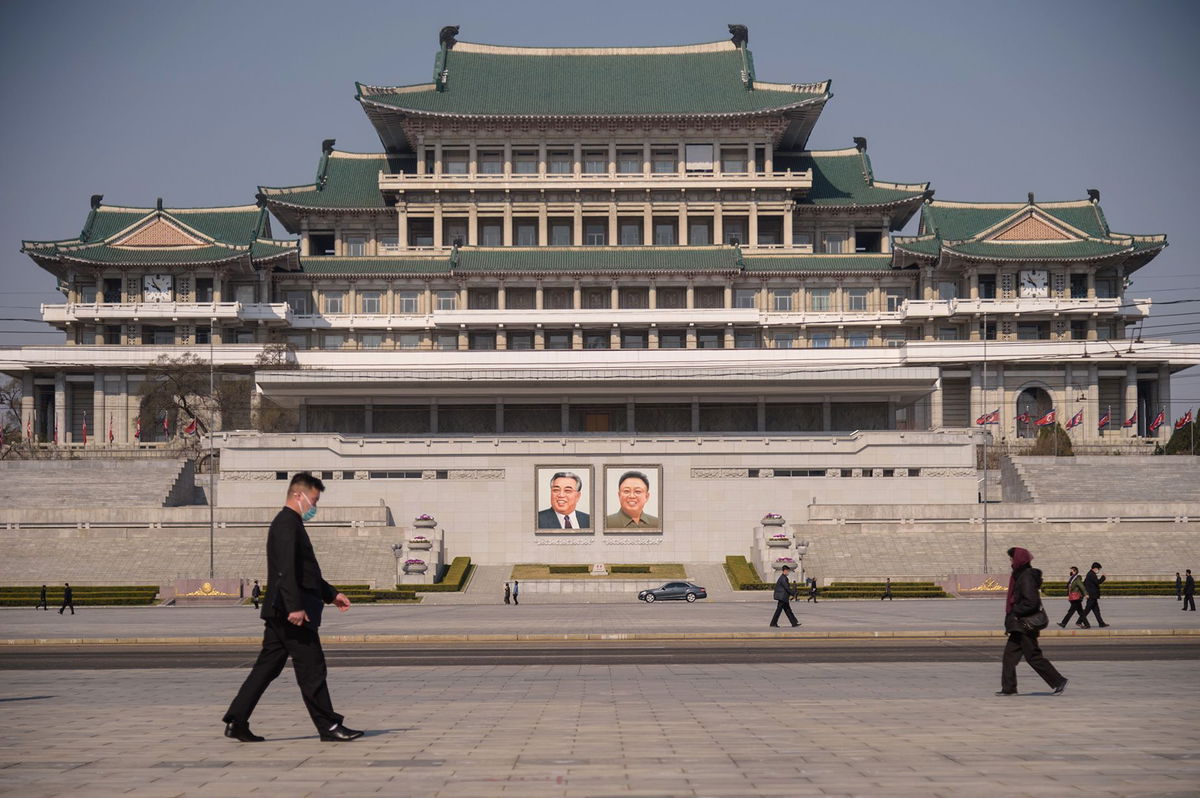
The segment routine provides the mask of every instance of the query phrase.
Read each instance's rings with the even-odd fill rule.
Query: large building
[[[431,82],[400,86],[358,85],[357,99],[380,137],[381,153],[347,153],[324,141],[312,181],[291,187],[258,187],[256,206],[213,208],[117,207],[95,195],[80,234],[60,241],[26,241],[22,250],[59,280],[66,302],[41,308],[44,320],[67,332],[66,346],[31,346],[0,353],[0,370],[24,379],[22,425],[40,442],[81,447],[85,419],[92,419],[92,446],[125,445],[159,436],[155,418],[139,420],[138,389],[156,358],[190,352],[253,377],[255,407],[281,408],[267,431],[224,435],[223,489],[230,500],[255,503],[252,485],[304,466],[354,481],[354,498],[400,505],[453,500],[455,480],[469,480],[485,501],[463,510],[460,525],[499,524],[515,539],[530,540],[543,471],[588,469],[600,484],[586,506],[611,515],[619,471],[643,469],[666,481],[666,501],[717,538],[705,556],[721,552],[717,523],[771,508],[779,477],[790,476],[784,504],[928,497],[975,500],[973,439],[981,419],[994,441],[1031,437],[1050,409],[1063,421],[1083,412],[1075,441],[1129,446],[1167,434],[1146,425],[1169,402],[1171,373],[1200,362],[1200,347],[1130,336],[1151,302],[1126,296],[1127,280],[1166,246],[1165,236],[1112,232],[1095,190],[1067,201],[957,202],[935,200],[928,184],[878,180],[862,137],[843,150],[811,151],[808,139],[830,94],[830,84],[760,81],[742,26],[731,26],[732,40],[685,46],[618,48],[526,48],[458,42],[456,27],[442,30]],[[295,239],[274,239],[271,216]],[[897,235],[918,214],[917,235]]]

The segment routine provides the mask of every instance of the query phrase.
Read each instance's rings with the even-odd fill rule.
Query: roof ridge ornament
[[[1035,197],[1034,192],[1028,192],[1027,197],[1027,201],[1029,205],[1035,205]]]
[[[163,211],[163,197],[158,197],[156,201],[156,209],[159,213]]]
[[[731,36],[731,41],[736,47],[743,48],[748,44],[749,35],[747,26],[739,24],[728,24],[727,26]]]
[[[322,141],[321,148],[322,152],[326,155],[332,154],[336,140],[335,138],[330,138]]]
[[[856,148],[860,153],[867,151],[867,141],[866,137],[858,136],[853,137],[853,141]]]
[[[1089,188],[1086,192],[1090,202],[1097,203],[1100,201],[1100,193],[1099,189],[1093,188]]]
[[[98,210],[101,206],[104,194],[92,194],[90,200],[90,206],[92,210]]]
[[[439,44],[442,49],[447,50],[452,49],[457,42],[456,37],[460,30],[460,26],[454,25],[442,27],[439,33]]]

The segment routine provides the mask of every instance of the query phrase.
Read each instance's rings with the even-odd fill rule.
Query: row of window
[[[716,146],[710,143],[685,144],[681,151],[679,145],[651,147],[648,154],[644,148],[619,148],[611,161],[608,145],[582,147],[577,162],[574,147],[552,147],[546,150],[544,173],[552,175],[605,175],[678,174],[682,164],[684,172],[695,174],[714,173],[717,166],[724,174],[744,174],[764,171],[765,152],[763,147],[749,147],[745,144]],[[466,175],[471,173],[472,162],[469,149],[443,148],[439,173],[436,148],[426,148],[424,165],[426,174]],[[505,154],[503,148],[482,148],[476,151],[474,166],[476,174],[505,175]],[[543,173],[537,148],[517,148],[512,151],[509,173],[519,175],[535,175]]]
[[[613,230],[607,218],[584,217],[578,237],[572,217],[548,217],[546,223],[546,243],[550,246],[674,246],[685,244],[690,246],[737,245],[749,243],[749,217],[723,217],[720,241],[715,241],[715,224],[711,216],[688,217],[685,236],[681,235],[678,216],[653,218],[647,223],[643,217],[619,217]],[[468,221],[460,217],[448,217],[442,222],[441,240],[437,242],[434,221],[427,218],[408,219],[407,246],[427,248],[436,246],[475,245],[489,247],[505,246],[505,223],[503,219],[483,218],[478,220],[475,241],[470,238]],[[811,228],[793,229],[792,247],[801,252],[830,254],[882,252],[883,232],[876,230],[856,231],[852,239],[848,231],[822,231],[816,249],[817,235]],[[353,257],[385,253],[398,248],[398,235],[378,235],[376,252],[371,251],[370,236],[364,233],[344,233],[341,255]],[[782,216],[758,216],[755,245],[775,248],[784,244]],[[517,217],[512,220],[511,243],[516,246],[533,247],[541,245],[540,226],[537,218]],[[308,237],[310,255],[337,255],[335,232],[313,230]]]
[[[822,287],[801,288],[768,288],[765,297],[758,288],[734,288],[732,294],[733,309],[764,309],[775,312],[796,312],[802,309],[812,312],[868,312],[873,310],[875,289],[863,287],[842,288]],[[372,289],[360,289],[355,292],[355,305],[351,305],[349,292],[344,290],[326,290],[318,292],[320,312],[329,315],[354,313],[368,315],[385,313],[389,292]],[[576,308],[573,288],[543,288],[543,309],[554,310],[586,309],[591,310],[613,309],[614,298],[612,288],[588,287],[580,289],[580,302]],[[430,311],[424,307],[423,291],[403,290],[390,294],[395,315],[412,315]],[[618,309],[651,309],[650,292],[646,287],[618,288],[615,301]],[[686,288],[666,285],[655,290],[654,309],[684,309],[688,306]],[[693,289],[693,307],[703,309],[722,309],[726,307],[725,288],[717,286],[706,286]],[[505,290],[504,310],[534,310],[536,302],[535,288],[513,287]],[[498,289],[468,289],[466,310],[499,310]],[[431,293],[432,312],[461,310],[461,293],[454,289],[441,289]],[[313,315],[313,292],[306,290],[284,291],[284,298],[295,315]],[[880,309],[898,313],[909,296],[908,289],[890,287],[882,290]]]

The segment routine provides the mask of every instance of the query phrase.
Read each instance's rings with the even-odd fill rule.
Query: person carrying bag
[[[1040,591],[1043,573],[1031,566],[1032,554],[1026,549],[1015,547],[1007,551],[1012,563],[1012,570],[1006,600],[1005,628],[1007,640],[1002,659],[1002,685],[996,696],[1017,696],[1016,664],[1023,658],[1041,676],[1057,695],[1064,691],[1068,682],[1043,655],[1038,644],[1038,635],[1049,623],[1041,602]]]
[[[1066,589],[1068,600],[1070,604],[1069,610],[1058,625],[1061,628],[1065,628],[1074,614],[1078,616],[1076,626],[1085,629],[1091,628],[1086,620],[1083,606],[1084,590],[1083,579],[1077,567],[1071,566]]]

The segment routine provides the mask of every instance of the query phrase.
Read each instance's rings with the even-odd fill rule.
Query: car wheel
[[[696,595],[693,593],[688,593],[686,596],[686,602],[693,603],[696,599]]]
[[[647,594],[644,599],[646,603],[652,603],[656,600],[654,594]]]

